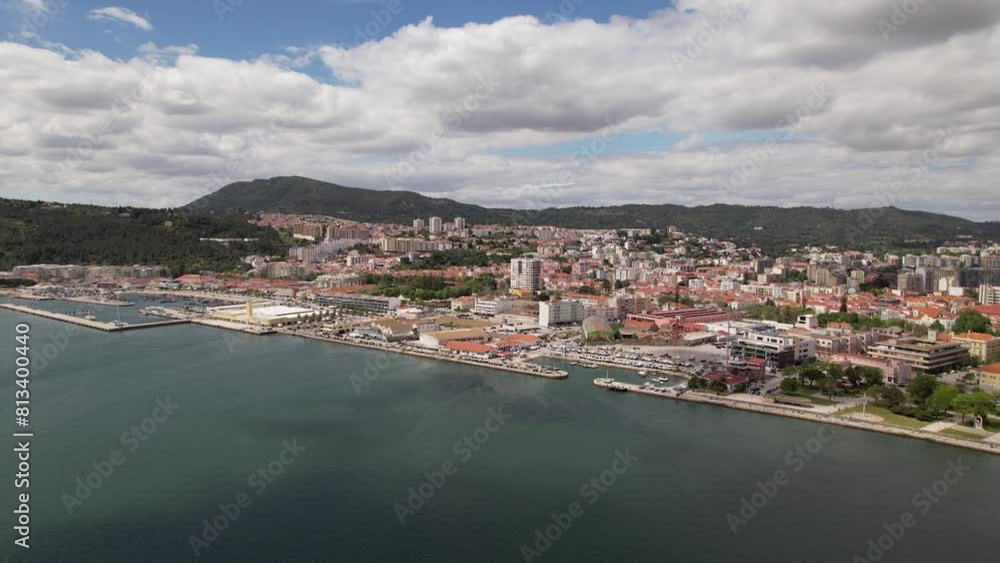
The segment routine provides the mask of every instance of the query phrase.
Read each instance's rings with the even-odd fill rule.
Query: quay
[[[325,342],[355,346],[376,350],[430,359],[464,364],[479,367],[552,379],[563,379],[568,377],[568,372],[561,370],[551,371],[547,367],[545,371],[539,371],[515,365],[473,360],[448,356],[429,351],[425,352],[407,348],[398,348],[354,340],[300,333],[286,330],[278,330],[283,334],[302,337]]]
[[[918,439],[1000,455],[1000,445],[971,441],[917,429],[911,429],[874,422],[821,413],[811,412],[786,406],[780,406],[731,400],[690,391],[679,393],[670,388],[648,389],[638,385],[598,378],[594,380],[594,385],[614,391],[619,391],[714,405],[736,409],[841,426],[862,430]]]
[[[61,300],[89,304],[107,306],[116,306],[125,307],[134,305],[132,302],[123,300],[103,300],[97,297],[81,296],[76,296],[74,297],[62,297]]]
[[[17,292],[7,295],[11,298],[24,300],[39,301],[46,301],[53,300],[53,298],[46,296],[30,294],[31,293],[15,293]]]
[[[147,323],[132,324],[123,326],[95,321],[64,314],[10,304],[0,304],[0,308],[22,313],[65,322],[93,329],[109,332],[115,332],[186,324],[191,321],[184,319],[179,319]]]

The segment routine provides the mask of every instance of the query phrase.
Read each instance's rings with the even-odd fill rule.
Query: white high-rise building
[[[418,219],[413,220],[413,228],[418,231],[422,230],[425,227],[425,223],[423,219]]]
[[[539,303],[539,324],[544,327],[562,324],[573,323],[580,323],[585,317],[585,308],[583,304],[575,301],[550,301]]]
[[[466,223],[465,219],[460,217],[456,217],[454,220],[455,229],[460,231],[466,229]]]
[[[517,290],[535,292],[541,290],[541,260],[532,258],[515,258],[511,260],[511,277],[510,286],[511,290]]]
[[[443,232],[443,228],[442,219],[439,217],[431,217],[429,221],[429,229],[431,233],[439,233]]]

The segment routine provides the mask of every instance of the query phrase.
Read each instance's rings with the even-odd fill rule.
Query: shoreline
[[[896,426],[827,414],[814,413],[785,406],[772,406],[755,403],[748,403],[704,395],[690,391],[678,394],[671,389],[664,391],[656,391],[645,389],[638,385],[615,381],[611,384],[595,379],[594,386],[610,389],[612,385],[619,388],[626,388],[627,392],[658,397],[719,406],[735,409],[815,422],[832,424],[856,429],[933,442],[938,444],[959,447],[996,455],[1000,455],[1000,446],[984,443],[979,443],[917,429],[908,429]]]
[[[488,369],[492,369],[551,379],[564,379],[568,377],[568,372],[560,370],[556,373],[541,372],[515,366],[488,363],[439,355],[432,351],[425,352],[387,347],[363,342],[318,336],[309,334],[301,334],[287,331],[279,330],[278,334],[300,337],[323,342],[359,347],[391,353],[395,353],[428,359],[457,363]]]

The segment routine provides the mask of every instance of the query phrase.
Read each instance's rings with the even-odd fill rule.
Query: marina
[[[106,332],[117,332],[131,330],[171,326],[190,323],[188,319],[174,319],[149,323],[131,324],[118,320],[107,323],[94,320],[92,315],[78,316],[54,312],[12,304],[0,304],[0,308],[22,313],[51,319]]]

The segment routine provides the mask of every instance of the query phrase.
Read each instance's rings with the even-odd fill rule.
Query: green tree
[[[936,413],[942,413],[948,411],[951,407],[953,402],[959,393],[957,388],[951,385],[943,384],[938,386],[928,400],[927,405],[928,409]]]
[[[934,376],[926,374],[922,374],[915,377],[907,386],[907,391],[912,399],[917,403],[923,405],[933,394],[940,382]]]
[[[971,309],[965,309],[960,313],[955,322],[952,330],[957,334],[972,332],[989,333],[991,326],[989,318],[975,310]]]
[[[945,330],[944,326],[939,320],[935,320],[929,327],[930,330],[935,330],[933,331],[941,332]]]
[[[876,397],[890,407],[900,405],[904,402],[905,398],[904,393],[898,388],[891,386],[887,386],[883,387],[877,388]]]
[[[863,367],[862,370],[864,382],[864,385],[868,387],[873,387],[882,385],[884,378],[884,374],[881,369],[872,367]]]
[[[846,314],[848,311],[848,299],[846,294],[841,297],[840,308],[840,313],[842,313]]]
[[[792,394],[798,391],[799,387],[799,382],[793,378],[788,377],[783,379],[780,386],[782,392],[788,394]]]
[[[720,379],[715,379],[717,380],[712,381],[709,387],[709,389],[713,391],[718,395],[719,395],[727,390],[726,384]]]

